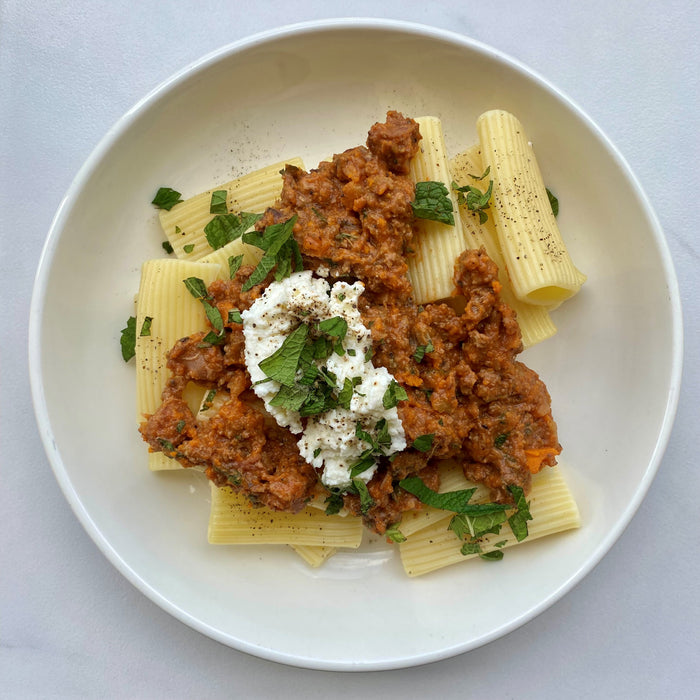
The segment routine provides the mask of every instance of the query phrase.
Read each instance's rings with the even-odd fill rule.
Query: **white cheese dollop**
[[[264,401],[267,410],[281,426],[301,435],[297,445],[304,459],[322,472],[322,482],[328,487],[347,487],[350,483],[350,468],[369,447],[368,443],[356,437],[357,422],[372,436],[376,435],[375,425],[385,418],[391,442],[385,449],[388,454],[406,449],[405,435],[396,407],[385,409],[383,405],[384,394],[394,378],[384,367],[373,367],[372,361],[364,359],[372,347],[370,330],[363,324],[356,302],[364,290],[362,282],[351,284],[337,282],[331,287],[326,280],[313,277],[312,272],[307,270],[270,284],[261,297],[247,310],[242,313],[246,365],[256,394]],[[349,327],[343,341],[344,355],[333,353],[324,362],[327,370],[336,376],[336,385],[342,389],[346,378],[352,381],[359,377],[362,381],[355,387],[349,409],[338,407],[308,418],[305,427],[298,412],[269,404],[280,388],[280,383],[268,379],[258,364],[279,349],[287,336],[302,323],[312,324],[334,317],[342,317]],[[376,461],[373,466],[356,477],[368,482],[377,468]]]

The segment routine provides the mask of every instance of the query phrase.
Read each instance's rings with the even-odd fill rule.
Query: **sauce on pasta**
[[[413,209],[414,184],[406,175],[421,138],[416,121],[390,111],[385,122],[371,127],[366,145],[349,149],[308,173],[294,165],[285,168],[280,199],[255,226],[259,229],[297,217],[293,231],[305,268],[334,280],[361,281],[366,287],[358,302],[363,322],[372,332],[373,364],[388,369],[408,397],[397,404],[408,448],[383,459],[366,488],[373,504],[368,509],[356,493],[343,494],[344,505],[379,534],[400,521],[403,512],[421,506],[417,498],[397,485],[401,479],[416,475],[435,491],[439,486],[438,466],[443,459],[459,463],[467,478],[490,487],[494,501],[510,501],[509,484],[529,491],[531,474],[554,462],[560,450],[548,392],[536,373],[515,359],[523,347],[515,313],[501,299],[496,266],[483,250],[466,250],[455,262],[453,298],[420,306],[414,303],[406,265],[416,231]],[[207,291],[225,323],[226,342],[217,346],[203,342],[204,332],[179,340],[169,353],[168,368],[171,373],[160,408],[141,425],[141,433],[153,450],[163,451],[187,467],[204,467],[208,477],[219,486],[227,485],[246,494],[253,503],[295,513],[324,488],[315,469],[301,457],[294,434],[276,424],[252,390],[245,364],[242,324],[228,319],[230,310],[246,311],[271,282],[272,276],[244,292],[244,285],[254,268],[242,266],[231,280],[216,280]],[[211,419],[197,421],[182,396],[190,380],[228,393],[228,398]]]

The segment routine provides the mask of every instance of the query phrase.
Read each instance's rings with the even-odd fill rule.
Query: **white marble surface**
[[[1,307],[0,516],[0,697],[50,697],[185,698],[196,697],[401,697],[427,694],[446,697],[569,698],[692,698],[700,695],[700,581],[697,435],[700,404],[700,313],[698,193],[700,189],[700,93],[699,6],[694,2],[496,2],[475,4],[457,0],[357,2],[291,0],[267,3],[116,0],[109,2],[4,0],[0,6],[0,253],[6,301]],[[59,490],[40,444],[31,406],[26,355],[28,310],[35,268],[51,219],[73,176],[103,134],[138,99],[173,72],[212,49],[261,30],[302,20],[349,15],[412,20],[460,32],[506,52],[544,75],[587,111],[621,150],[655,204],[676,265],[684,307],[685,367],[678,416],[659,474],[632,523],[602,563],[566,597],[526,626],[487,646],[450,660],[401,671],[343,674],[299,670],[256,659],[209,640],[167,615],[122,578],[85,534]]]

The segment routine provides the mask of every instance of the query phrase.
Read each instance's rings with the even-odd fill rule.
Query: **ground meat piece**
[[[391,172],[402,175],[407,175],[409,171],[410,159],[416,154],[421,137],[418,124],[413,119],[408,119],[396,111],[388,111],[386,123],[376,123],[370,130],[367,141],[367,145],[371,152],[380,158]]]
[[[175,450],[187,437],[191,435],[195,425],[195,419],[187,403],[179,397],[169,396],[162,403],[155,413],[149,416],[141,425],[139,429],[143,438],[150,446],[153,451],[162,451],[170,456],[175,457]]]
[[[212,383],[216,381],[224,370],[224,360],[221,347],[204,343],[203,339],[206,333],[200,332],[188,337],[182,338],[178,341],[168,354],[167,368],[176,376],[181,376],[193,381]]]
[[[368,491],[373,503],[366,513],[362,513],[360,497],[352,494],[344,496],[344,505],[354,515],[363,517],[364,524],[369,528],[380,534],[384,533],[390,525],[399,523],[404,512],[421,508],[422,504],[416,497],[400,488],[397,480],[388,469],[379,469],[368,484]],[[439,477],[437,465],[428,465],[415,474],[431,489],[437,490],[439,486]]]
[[[411,204],[414,197],[414,185],[405,175],[407,163],[417,150],[417,123],[394,113],[383,129],[381,124],[373,127],[367,140],[381,153],[381,157],[364,147],[349,149],[308,173],[294,166],[287,166],[283,174],[283,187],[280,200],[256,225],[258,229],[297,216],[293,232],[305,260],[305,266],[314,269],[325,266],[333,277],[351,277],[362,280],[367,289],[379,292],[388,291],[403,297],[411,296],[404,251],[414,233],[414,219]],[[393,152],[389,145],[391,132],[398,138]],[[392,160],[394,171],[387,168],[386,159]]]

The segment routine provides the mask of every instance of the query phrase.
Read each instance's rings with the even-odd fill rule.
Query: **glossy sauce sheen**
[[[297,216],[294,232],[307,269],[328,271],[330,280],[363,281],[366,290],[358,301],[364,324],[371,329],[374,365],[386,367],[409,395],[397,405],[409,448],[382,462],[367,487],[375,504],[362,516],[367,526],[381,533],[401,519],[402,512],[420,506],[416,498],[399,487],[398,480],[416,474],[432,489],[439,488],[438,465],[444,459],[459,462],[468,478],[488,485],[495,500],[509,500],[508,484],[529,490],[531,473],[554,462],[560,450],[548,392],[536,373],[515,359],[523,346],[514,312],[500,300],[496,266],[484,251],[466,250],[455,263],[455,298],[419,307],[412,301],[406,261],[416,226],[411,205],[415,187],[407,177],[409,160],[416,153],[420,137],[417,122],[390,111],[386,123],[373,125],[366,146],[350,149],[308,173],[288,165],[279,203],[258,222],[258,229]],[[321,488],[316,470],[300,457],[295,436],[272,420],[251,390],[245,366],[241,324],[226,323],[227,340],[223,346],[200,347],[204,332],[178,342],[169,355],[168,367],[174,375],[163,395],[163,406],[140,427],[152,449],[165,451],[186,466],[205,466],[207,475],[218,485],[230,485],[247,493],[253,502],[282,510],[298,511]],[[217,281],[208,289],[225,320],[230,309],[247,310],[272,278],[244,293],[241,288],[253,268],[241,268],[232,281]],[[215,417],[198,424],[181,395],[188,380],[230,390],[230,399]],[[426,453],[410,446],[416,438],[432,434],[432,446]],[[345,494],[345,506],[360,516],[359,496]],[[421,357],[421,348],[433,348]]]

